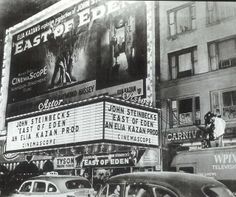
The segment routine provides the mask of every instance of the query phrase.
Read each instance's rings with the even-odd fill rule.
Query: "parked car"
[[[106,184],[98,193],[97,197],[233,197],[232,192],[224,185],[216,180],[212,178],[208,178],[203,176],[177,172],[139,172],[135,173],[130,173],[119,175],[112,177],[108,180]]]
[[[34,177],[31,178],[22,183],[22,184],[18,190],[13,195],[13,197],[39,196],[46,197],[48,196],[53,197],[93,197],[95,193],[90,183],[86,178],[79,176],[65,175],[49,174],[47,175],[42,175]]]

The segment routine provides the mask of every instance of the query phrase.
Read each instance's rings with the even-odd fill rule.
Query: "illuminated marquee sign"
[[[123,142],[127,142],[143,144],[148,145],[158,145],[159,141],[158,136],[159,136],[158,123],[158,114],[156,113],[143,110],[135,108],[127,107],[122,105],[106,102],[105,107],[105,139],[113,140]]]
[[[72,144],[100,140],[123,142],[130,144],[137,144],[159,146],[159,141],[158,118],[158,113],[153,110],[145,110],[148,108],[139,108],[105,101],[103,102],[100,101],[95,103],[91,103],[81,106],[76,106],[72,108],[49,113],[42,114],[10,121],[8,123],[7,143],[6,148],[6,152],[35,149],[51,147],[61,145]]]
[[[8,123],[8,129],[6,151],[23,150],[39,148],[52,146],[59,145],[83,142],[102,139],[102,112],[103,106],[101,102],[100,103],[82,106],[71,109],[35,116],[18,120],[13,121]]]

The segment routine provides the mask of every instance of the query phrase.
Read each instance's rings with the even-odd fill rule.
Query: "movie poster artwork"
[[[25,30],[13,35],[13,40],[9,88],[9,99],[8,103],[14,103],[23,100],[35,97],[39,95],[94,80],[96,81],[96,90],[99,90],[137,80],[146,78],[147,63],[146,56],[147,41],[146,28],[146,5],[144,2],[114,1],[83,1]]]

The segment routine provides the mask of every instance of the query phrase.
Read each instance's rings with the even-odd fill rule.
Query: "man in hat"
[[[207,112],[204,117],[205,121],[205,125],[207,132],[209,136],[209,141],[216,140],[217,140],[217,146],[224,146],[223,141],[223,136],[226,124],[224,120],[220,117],[211,112]]]
[[[204,141],[206,141],[207,145],[207,147],[211,147],[211,145],[210,141],[213,141],[214,139],[214,122],[212,118],[215,115],[211,112],[207,112],[204,116],[205,124],[205,126],[203,134]]]

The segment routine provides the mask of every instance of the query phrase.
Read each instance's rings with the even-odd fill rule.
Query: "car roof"
[[[33,177],[29,179],[28,180],[28,181],[35,180],[48,181],[53,183],[57,186],[60,191],[68,191],[68,189],[66,187],[65,182],[73,180],[79,180],[86,181],[90,183],[88,179],[85,178],[80,176],[68,175],[42,175],[34,177]]]
[[[108,181],[108,183],[132,183],[130,182],[136,183],[157,184],[165,187],[175,191],[181,196],[192,196],[192,193],[196,194],[196,196],[202,196],[202,194],[201,190],[203,186],[223,186],[223,184],[211,178],[193,174],[176,172],[137,172],[133,173],[129,173],[118,175],[111,177]]]

